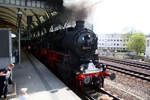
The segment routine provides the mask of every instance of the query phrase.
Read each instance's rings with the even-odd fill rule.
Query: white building
[[[127,43],[129,39],[129,38],[123,36],[123,34],[100,34],[96,35],[98,36],[98,48],[102,49],[117,50],[126,50],[127,48]]]
[[[150,59],[150,36],[148,37],[146,37],[146,52],[145,53],[146,57],[149,57]]]

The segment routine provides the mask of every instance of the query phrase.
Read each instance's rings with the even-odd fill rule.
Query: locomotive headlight
[[[83,42],[85,40],[83,36],[82,38]]]
[[[91,36],[89,33],[88,35],[89,39]]]
[[[84,70],[84,66],[80,66],[80,71],[83,71]]]
[[[90,83],[91,79],[90,80],[90,76],[86,76],[83,81],[85,83],[83,84],[87,84],[86,85]]]

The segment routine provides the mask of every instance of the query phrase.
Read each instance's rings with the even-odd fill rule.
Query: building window
[[[147,39],[147,47],[149,47],[150,43],[149,39],[148,41]]]
[[[116,45],[119,46],[119,44]]]

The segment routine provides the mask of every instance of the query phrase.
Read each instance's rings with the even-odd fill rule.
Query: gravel
[[[133,77],[117,72],[113,71],[110,72],[114,72],[116,75],[116,79],[112,81],[111,80],[107,78],[106,80],[105,78],[105,82],[104,85],[105,83],[104,89],[111,92],[112,94],[116,95],[120,98],[126,100],[150,100],[150,82],[146,81]]]

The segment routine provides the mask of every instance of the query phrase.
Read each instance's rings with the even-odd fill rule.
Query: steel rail
[[[102,89],[98,89],[98,91],[108,95],[114,99],[112,100],[120,100],[120,98],[114,96],[106,91]]]
[[[145,69],[150,70],[150,64],[141,62],[134,61],[124,60],[112,58],[101,56],[100,55],[100,59],[109,61],[116,62],[122,64],[129,65],[135,67],[141,68]]]
[[[95,94],[96,93],[97,94],[97,98],[93,97],[92,94],[88,93],[84,93],[85,97],[86,100],[98,100],[98,96],[101,95],[105,94],[113,98],[113,100],[120,100],[120,98],[116,97],[104,90],[99,88],[95,88],[94,91],[96,91],[92,93]],[[86,92],[87,92],[87,91],[86,90]],[[94,94],[94,96],[95,96],[95,95]]]
[[[150,82],[150,79],[140,76],[134,74],[128,73],[130,72],[125,72],[125,71],[112,68],[107,68],[111,70],[112,70],[125,74],[136,77],[137,78],[141,78],[139,79],[145,80],[149,82]]]
[[[132,72],[136,74],[142,75],[146,77],[150,77],[150,74],[145,73],[132,70],[125,68],[120,67],[121,65],[120,66],[115,64],[111,64],[106,62],[105,63],[101,62],[100,63],[106,64],[104,65],[115,67],[115,68],[127,71]],[[122,66],[123,66],[123,65],[122,64]]]
[[[149,82],[150,82],[150,78],[145,78],[147,77],[149,77],[149,75],[145,75],[147,76],[145,77],[144,78],[145,74],[144,76],[139,76],[145,73],[138,73],[137,71],[129,70],[124,70],[124,68],[121,68],[117,66],[105,63],[101,62],[100,63],[105,65],[110,67],[107,67],[108,69],[116,71],[122,73],[132,76],[136,77],[137,78],[141,78],[139,79],[145,80]],[[136,74],[135,75],[135,73],[136,73]]]

